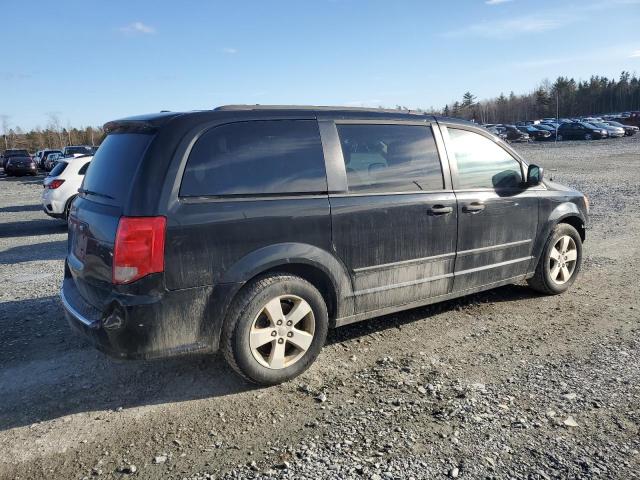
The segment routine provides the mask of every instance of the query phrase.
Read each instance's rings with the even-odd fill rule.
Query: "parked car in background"
[[[46,157],[46,159],[44,163],[45,168],[45,171],[49,172],[54,168],[58,161],[64,158],[64,156],[62,152],[50,152]]]
[[[72,146],[68,146],[64,147],[62,152],[64,159],[72,156],[85,155],[93,155],[98,148],[93,146],[87,145],[74,145]]]
[[[60,160],[49,174],[44,180],[43,184],[44,188],[41,199],[44,211],[48,215],[52,217],[67,220],[71,203],[76,196],[93,157],[89,155],[84,155]]]
[[[4,171],[7,176],[37,175],[37,166],[32,157],[28,155],[12,155],[7,158],[4,167]]]
[[[541,123],[535,126],[539,129],[545,130],[551,133],[552,139],[555,139],[556,131],[557,127],[550,124]]]
[[[519,126],[517,127],[520,131],[528,134],[531,139],[538,141],[550,140],[552,137],[551,133],[545,129],[539,128],[536,126],[530,125],[525,126]]]
[[[504,125],[505,132],[509,141],[514,142],[527,142],[531,140],[529,134],[521,131],[514,125]]]
[[[609,138],[619,138],[625,136],[625,132],[624,128],[620,127],[613,126],[603,122],[593,121],[595,122],[587,122],[597,128],[600,128],[606,130]]]
[[[8,149],[3,152],[2,157],[2,164],[3,168],[6,168],[6,164],[11,157],[29,157],[29,154],[27,150],[23,149]]]
[[[505,131],[504,127],[496,126],[492,126],[490,127],[486,127],[488,131],[500,138],[502,140],[507,142],[508,136],[505,132]]]
[[[607,138],[608,134],[606,129],[598,128],[590,124],[582,122],[573,122],[571,123],[562,123],[558,129],[558,140],[587,140]]]
[[[626,136],[632,136],[636,134],[640,129],[640,128],[635,126],[622,124],[622,123],[612,120],[607,120],[605,123],[610,126],[616,127],[623,128],[624,131]]]
[[[46,149],[39,152],[40,154],[38,160],[38,167],[43,170],[46,170],[46,163],[48,159],[49,156],[53,154],[57,154],[62,155],[62,151],[57,149]]]
[[[157,357],[179,352],[221,350],[231,367],[252,382],[268,385],[290,380],[305,371],[319,355],[330,327],[339,326],[524,280],[540,293],[559,294],[567,290],[579,274],[589,203],[581,193],[543,178],[542,169],[525,161],[505,143],[471,122],[387,110],[305,107],[229,106],[210,111],[156,114],[106,123],[106,138],[94,158],[69,214],[69,242],[61,298],[69,323],[102,350],[119,358]]]

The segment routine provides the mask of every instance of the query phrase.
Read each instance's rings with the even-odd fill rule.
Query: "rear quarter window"
[[[327,191],[326,175],[322,147],[317,122],[310,120],[274,120],[270,121],[250,121],[227,124],[212,128],[201,136],[190,153],[180,189],[180,195],[184,197],[203,196],[220,196],[235,195],[240,196],[318,193]]]
[[[153,134],[133,133],[114,133],[107,136],[94,156],[84,178],[83,188],[84,194],[93,201],[119,205],[123,205],[127,198],[138,167],[153,137]]]
[[[63,173],[63,172],[66,168],[68,164],[67,162],[59,162],[51,171],[48,176],[58,176]]]

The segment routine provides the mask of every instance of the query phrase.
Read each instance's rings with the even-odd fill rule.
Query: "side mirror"
[[[536,186],[542,183],[544,170],[543,168],[533,164],[528,166],[527,179],[527,186]]]

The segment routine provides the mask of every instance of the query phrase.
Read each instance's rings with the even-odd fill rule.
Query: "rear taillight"
[[[56,179],[49,183],[47,187],[49,189],[56,189],[60,187],[64,182],[66,180],[60,179]]]
[[[149,274],[164,272],[164,250],[166,223],[166,217],[121,217],[118,225],[115,242],[113,261],[112,280],[114,284],[126,284],[137,280]]]

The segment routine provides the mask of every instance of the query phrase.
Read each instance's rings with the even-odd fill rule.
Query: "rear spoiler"
[[[172,112],[164,111],[159,113],[136,116],[118,119],[113,121],[107,122],[103,127],[106,134],[115,133],[153,133],[166,124],[175,117],[181,115],[179,112]]]
[[[158,129],[157,125],[153,125],[151,122],[142,120],[117,120],[115,121],[111,121],[104,124],[103,128],[106,134],[119,133],[154,133]]]

